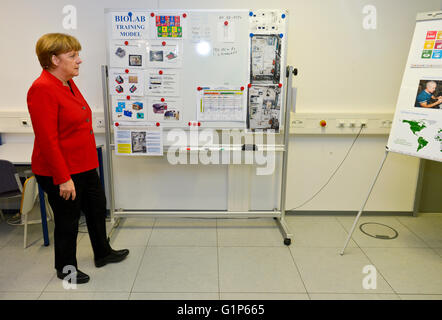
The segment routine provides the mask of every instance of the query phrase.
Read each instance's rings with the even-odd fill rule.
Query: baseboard
[[[329,215],[342,216],[356,216],[358,213],[358,211],[339,211],[317,210],[306,211],[294,210],[285,211],[287,215],[291,215],[314,216]],[[413,211],[364,211],[362,216],[413,216]]]

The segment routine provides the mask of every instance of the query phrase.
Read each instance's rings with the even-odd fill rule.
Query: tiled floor
[[[383,299],[442,299],[442,214],[424,214],[417,217],[362,217],[359,224],[367,222],[378,222],[394,228],[400,235],[394,240],[382,240],[366,236],[357,228],[344,256],[339,254],[355,217],[331,216],[286,216],[287,222],[295,239],[290,247],[285,246],[279,229],[273,219],[124,219],[113,233],[111,243],[115,249],[130,248],[130,254],[126,260],[117,264],[111,264],[99,269],[95,269],[88,234],[79,233],[77,257],[80,269],[92,276],[89,283],[78,286],[76,290],[65,290],[53,270],[53,246],[46,247],[42,245],[41,225],[32,225],[29,229],[28,249],[23,250],[23,227],[14,227],[0,221],[0,299],[186,299],[254,299]],[[363,284],[371,276],[370,284],[375,285],[376,289],[364,289]],[[374,233],[382,234],[386,229],[370,226]],[[376,268],[367,273],[363,272],[364,267],[372,265]],[[49,223],[52,241],[53,224]]]

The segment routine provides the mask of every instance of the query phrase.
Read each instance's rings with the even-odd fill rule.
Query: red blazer
[[[69,80],[73,93],[68,86],[64,86],[62,82],[46,70],[43,70],[39,78],[34,81],[27,94],[27,102],[35,137],[32,159],[32,171],[38,175],[53,177],[54,184],[58,185],[69,180],[71,174],[81,173],[98,167],[98,159],[94,134],[92,127],[92,112],[73,80]]]

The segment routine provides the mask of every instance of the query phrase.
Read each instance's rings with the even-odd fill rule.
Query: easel
[[[385,154],[384,156],[378,171],[369,189],[368,193],[364,202],[358,214],[355,219],[351,229],[348,235],[344,246],[340,254],[342,256],[350,240],[355,228],[362,213],[365,208],[366,204],[367,203],[375,184],[378,178],[386,160],[389,152],[387,146],[386,149]]]

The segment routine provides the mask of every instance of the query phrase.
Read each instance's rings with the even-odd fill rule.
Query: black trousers
[[[59,186],[53,184],[52,177],[36,175],[36,179],[48,196],[48,200],[54,213],[55,226],[54,235],[55,263],[55,268],[59,271],[63,271],[64,266],[71,266],[78,267],[76,257],[78,227],[81,211],[85,214],[88,231],[94,254],[94,259],[100,259],[110,254],[111,248],[107,239],[105,219],[106,217],[106,201],[105,194],[96,170],[94,169],[81,173],[71,175],[76,191],[76,199],[64,200],[59,193]]]

